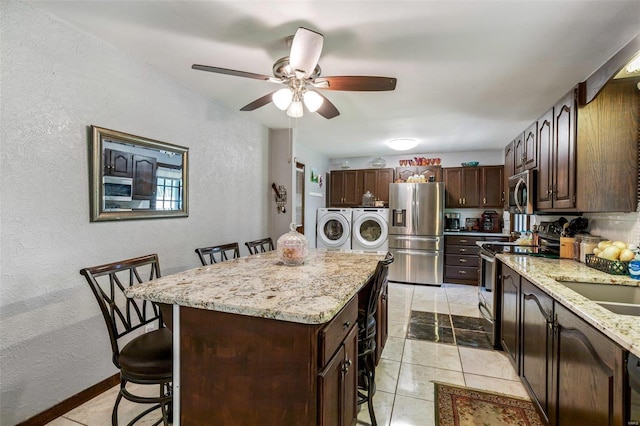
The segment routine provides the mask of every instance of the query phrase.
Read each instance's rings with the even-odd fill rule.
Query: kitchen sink
[[[617,314],[640,316],[640,287],[636,286],[612,285],[583,282],[576,282],[560,281],[560,283],[588,299]]]

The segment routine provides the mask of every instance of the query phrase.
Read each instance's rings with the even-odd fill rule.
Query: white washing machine
[[[388,251],[389,246],[388,241],[388,232],[389,212],[389,208],[354,208],[352,211],[352,239],[351,246],[352,250],[377,251]]]
[[[336,249],[351,250],[351,209],[347,208],[318,208],[317,213],[316,240],[316,248]]]

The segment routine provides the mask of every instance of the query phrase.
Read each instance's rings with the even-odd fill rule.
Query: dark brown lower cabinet
[[[501,344],[514,364],[527,390],[538,410],[550,426],[580,425],[599,426],[623,426],[625,405],[625,351],[614,342],[511,268],[501,263],[501,299],[503,304],[500,319],[502,327]]]
[[[517,372],[520,373],[519,346],[520,340],[520,334],[519,330],[520,324],[520,320],[519,316],[520,312],[520,275],[506,265],[502,265],[501,280],[501,331],[500,342],[503,349],[509,356]]]
[[[336,353],[319,375],[319,394],[321,403],[319,413],[320,417],[318,425],[353,425],[357,422],[356,393],[352,390],[356,387],[357,373],[357,327],[354,327]]]
[[[554,376],[558,380],[552,388],[555,406],[551,407],[550,413],[557,412],[557,417],[551,420],[550,425],[587,425],[600,426],[623,425],[624,413],[624,357],[622,349],[595,329],[560,304],[556,304],[556,342],[557,348],[554,360]]]
[[[521,378],[529,393],[534,396],[533,400],[538,406],[539,411],[548,422],[550,385],[553,381],[551,376],[552,372],[551,366],[553,353],[553,299],[530,282],[524,278],[521,278],[521,315],[522,321],[521,336],[522,346],[521,369]]]
[[[180,306],[180,420],[183,425],[302,425],[351,426],[356,424],[357,332],[358,297],[356,296],[327,324],[304,324]]]

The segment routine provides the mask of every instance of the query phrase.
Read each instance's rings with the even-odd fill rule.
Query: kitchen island
[[[355,405],[358,295],[374,272],[383,255],[320,250],[311,250],[303,266],[285,267],[278,259],[275,251],[236,259],[183,272],[138,285],[127,290],[127,296],[155,302],[172,306],[173,318],[169,321],[174,332],[174,424],[197,425],[250,425],[261,424],[322,425],[355,424],[357,414]]]

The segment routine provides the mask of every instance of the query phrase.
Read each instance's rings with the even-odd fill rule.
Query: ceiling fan
[[[244,106],[240,111],[251,111],[273,102],[280,110],[286,110],[288,115],[292,117],[301,117],[303,113],[303,102],[309,111],[318,113],[325,118],[330,119],[340,114],[337,108],[323,95],[313,89],[351,91],[390,91],[395,89],[397,79],[389,77],[367,76],[342,76],[320,77],[321,71],[318,61],[323,47],[323,35],[300,26],[291,40],[291,46],[289,56],[278,59],[273,66],[273,77],[265,75],[217,67],[194,64],[192,68],[198,70],[267,81],[286,85],[287,87],[267,94]]]

